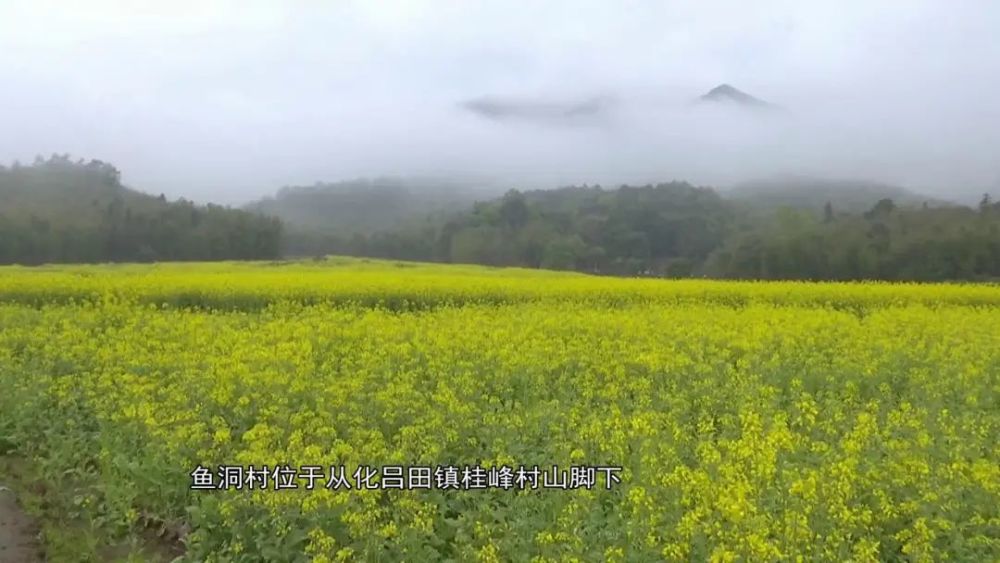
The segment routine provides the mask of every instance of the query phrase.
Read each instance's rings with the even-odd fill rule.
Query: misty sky
[[[776,173],[818,174],[896,182],[939,194],[978,192],[1000,185],[1000,3],[993,1],[623,1],[341,1],[317,2],[174,0],[168,2],[0,0],[0,163],[57,152],[114,162],[130,185],[149,192],[236,204],[274,191],[280,186],[376,175],[454,174],[498,179],[515,187],[546,187],[569,183],[652,182],[685,179],[698,184],[722,185]],[[489,120],[463,109],[462,102],[485,96],[568,105],[599,97],[616,102],[600,115],[565,122]],[[690,101],[722,82],[788,109],[781,116],[762,116],[736,108],[692,106]]]

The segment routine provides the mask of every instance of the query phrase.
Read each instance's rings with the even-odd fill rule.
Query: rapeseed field
[[[42,488],[35,512],[62,523],[44,530],[51,560],[92,560],[115,555],[136,560],[179,557],[183,561],[1000,561],[1000,287],[981,285],[831,284],[610,279],[565,273],[333,259],[324,262],[0,268],[0,455],[21,460],[22,480]]]

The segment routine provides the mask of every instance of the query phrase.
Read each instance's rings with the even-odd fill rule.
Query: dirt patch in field
[[[7,563],[34,563],[43,561],[40,546],[38,542],[38,529],[34,521],[20,507],[13,491],[6,488],[0,482],[0,561]]]
[[[0,563],[40,563],[46,561],[143,561],[153,563],[168,563],[184,554],[183,536],[188,532],[185,526],[174,524],[169,526],[155,519],[148,519],[127,537],[121,538],[107,535],[106,530],[95,527],[86,515],[68,516],[74,497],[91,491],[87,484],[72,479],[64,480],[56,490],[31,475],[35,475],[30,462],[21,457],[0,454]]]

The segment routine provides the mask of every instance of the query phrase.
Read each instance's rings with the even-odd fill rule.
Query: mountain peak
[[[727,83],[723,83],[715,87],[706,94],[706,96],[720,96],[724,95],[727,96],[736,94],[737,95],[746,95],[736,88]]]
[[[760,107],[771,107],[771,104],[744,92],[728,84],[724,83],[713,88],[708,92],[700,97],[698,101],[707,102],[717,102],[734,103],[742,105]]]

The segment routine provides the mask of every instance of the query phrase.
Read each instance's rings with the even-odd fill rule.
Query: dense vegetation
[[[244,206],[247,210],[281,218],[286,227],[283,250],[289,256],[305,256],[335,252],[346,241],[363,239],[369,235],[415,225],[437,217],[444,213],[459,211],[469,207],[479,198],[490,198],[493,194],[487,187],[473,188],[470,184],[444,179],[383,177],[372,179],[360,179],[331,183],[317,183],[312,186],[288,186],[280,189],[274,196],[261,199]]]
[[[730,199],[751,210],[765,212],[784,207],[799,209],[820,210],[829,202],[840,212],[859,214],[867,211],[881,199],[891,199],[899,206],[921,206],[925,203],[936,206],[943,206],[946,202],[919,194],[898,186],[858,180],[841,180],[789,175],[782,175],[769,178],[740,183],[725,194]]]
[[[869,279],[934,281],[941,280],[1000,280],[1000,206],[985,198],[977,211],[962,206],[934,208],[897,208],[890,199],[883,200],[863,214],[837,214],[828,206],[824,215],[784,210],[777,211],[768,222],[761,221],[731,235],[706,267],[707,272],[725,277],[745,278],[835,280]]]
[[[38,158],[30,167],[16,164],[9,167],[0,166],[0,264],[20,263],[83,262],[181,260],[257,259],[277,257],[281,250],[281,225],[279,220],[216,205],[199,206],[184,200],[172,202],[127,188],[121,184],[119,170],[102,161],[76,162],[63,155],[54,155],[49,159]]]
[[[387,258],[573,270],[615,275],[702,276],[725,278],[835,280],[988,280],[1000,277],[1000,206],[985,197],[977,209],[954,205],[917,203],[912,193],[901,198],[906,206],[876,194],[903,192],[873,187],[868,191],[845,184],[844,210],[839,200],[821,202],[792,189],[762,193],[761,198],[724,198],[711,189],[675,182],[653,186],[617,188],[583,187],[524,192],[511,191],[499,198],[478,203],[470,210],[407,227],[348,237],[329,236],[316,239],[315,254],[330,253]],[[832,188],[824,193],[834,197],[837,188]]]
[[[489,188],[464,188],[456,182],[384,178],[286,188],[241,210],[168,201],[122,187],[116,168],[98,161],[72,163],[67,157],[55,156],[28,166],[0,167],[0,263],[250,259],[338,254],[408,260],[572,270],[608,275],[823,280],[994,280],[1000,278],[1000,206],[985,197],[976,209],[920,197],[901,188],[860,182],[825,182],[800,178],[751,183],[726,194],[680,182],[609,189],[588,186],[496,194]]]
[[[73,266],[0,269],[0,455],[23,461],[19,472],[0,475],[42,519],[47,556],[51,561],[101,561],[129,555],[142,561],[291,561],[997,561],[1000,556],[1000,447],[995,438],[1000,432],[1000,288],[991,285],[867,284],[635,280],[538,271],[341,260],[324,262]],[[620,465],[621,482],[609,488],[552,479],[483,487],[463,478],[465,467],[489,469],[537,465],[543,470]],[[453,488],[390,485],[388,467],[456,467],[459,483]],[[190,490],[199,465],[221,483],[222,465],[243,470],[244,478],[220,490]],[[295,489],[274,490],[279,478],[260,480],[261,466],[291,470]],[[319,466],[324,476],[311,491],[304,466]],[[361,488],[360,465],[376,469],[370,488]],[[325,478],[342,465],[350,490]]]

